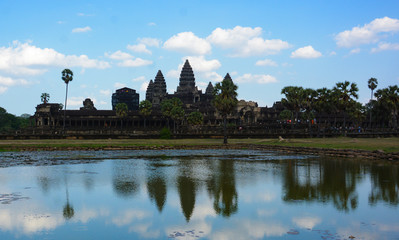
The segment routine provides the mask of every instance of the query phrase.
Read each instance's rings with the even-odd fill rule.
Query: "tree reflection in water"
[[[399,173],[397,165],[393,167],[390,164],[378,165],[373,164],[370,168],[371,176],[371,181],[372,185],[371,192],[369,195],[369,204],[374,205],[381,201],[388,203],[392,205],[398,205],[399,201]]]
[[[193,212],[195,206],[196,192],[196,185],[192,178],[185,176],[179,176],[177,180],[177,184],[180,200],[182,210],[187,222],[189,222]]]
[[[228,217],[232,214],[237,212],[238,208],[238,195],[236,189],[235,182],[235,178],[234,159],[229,159],[227,160],[218,160],[219,167],[217,170],[213,168],[213,175],[208,181],[208,191],[214,199],[214,209],[216,213],[225,217]]]
[[[139,185],[135,176],[134,177],[135,170],[131,163],[126,161],[114,161],[113,176],[113,188],[115,192],[118,196],[126,198],[131,197],[133,197],[137,192],[139,188]]]
[[[164,174],[162,170],[163,165],[154,162],[150,164],[151,169],[150,167],[147,171],[148,174],[147,179],[147,188],[149,197],[156,205],[159,212],[162,212],[163,209],[166,201],[167,195],[167,187]]]

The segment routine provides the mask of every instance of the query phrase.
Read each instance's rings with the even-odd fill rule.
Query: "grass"
[[[0,151],[18,151],[19,149],[28,148],[41,149],[46,147],[59,148],[63,149],[68,148],[79,147],[96,149],[96,148],[141,146],[146,147],[173,146],[181,146],[186,145],[190,146],[207,145],[222,145],[222,139],[171,139],[167,140],[163,139],[99,139],[93,140],[60,139],[56,140],[0,140]],[[298,147],[329,148],[334,149],[345,149],[368,150],[372,151],[377,150],[381,150],[385,152],[399,152],[399,138],[348,138],[341,137],[337,138],[319,138],[297,139],[285,139],[281,141],[278,139],[229,139],[229,144],[251,144],[272,145]]]

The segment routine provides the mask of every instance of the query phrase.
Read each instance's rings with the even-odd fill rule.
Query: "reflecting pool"
[[[399,239],[399,165],[388,162],[365,161],[356,159],[338,159],[301,155],[292,155],[269,151],[235,150],[149,150],[145,151],[71,151],[0,153],[0,239],[219,239],[349,239],[350,235],[358,239]]]

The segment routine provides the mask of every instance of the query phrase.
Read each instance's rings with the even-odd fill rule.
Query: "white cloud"
[[[145,92],[147,91],[147,89],[149,82],[144,82],[141,84],[140,91]]]
[[[8,77],[4,77],[0,76],[0,85],[6,86],[10,87],[8,86],[21,85],[29,85],[30,83],[24,79],[15,79]]]
[[[169,50],[175,51],[188,54],[197,55],[203,55],[211,53],[211,46],[209,42],[204,39],[198,37],[191,32],[183,32],[173,36],[164,43],[163,48]]]
[[[111,54],[107,53],[105,53],[105,56],[111,59],[116,60],[122,60],[129,59],[133,58],[133,56],[127,53],[123,52],[119,50]]]
[[[75,28],[71,31],[74,33],[82,33],[87,32],[92,30],[91,27],[87,26],[85,27],[79,28]]]
[[[132,51],[134,52],[143,53],[152,54],[152,52],[151,51],[147,49],[146,45],[142,43],[138,43],[140,44],[132,45],[128,45],[127,48]]]
[[[156,23],[152,22],[148,23],[148,26],[156,26]]]
[[[207,79],[213,81],[221,81],[222,77],[214,71],[220,68],[221,67],[221,63],[216,59],[210,60],[206,60],[204,56],[187,56],[182,58],[182,63],[178,66],[177,70],[171,70],[165,75],[168,77],[175,78],[179,78],[181,70],[186,59],[188,59],[191,66],[194,72],[196,79],[201,78]]]
[[[367,24],[362,27],[354,27],[350,30],[343,31],[336,35],[335,39],[336,43],[339,47],[347,47],[347,48],[364,44],[377,43],[381,38],[386,37],[382,33],[393,33],[399,31],[399,19],[394,19],[387,17],[382,18],[378,18]]]
[[[41,48],[31,45],[29,42],[25,43],[21,43],[18,41],[14,41],[12,46],[8,47],[0,47],[0,70],[17,75],[33,75],[42,74],[48,70],[42,67],[58,66],[59,67],[70,67],[94,68],[103,69],[111,67],[108,62],[91,59],[86,55],[65,55],[50,48]]]
[[[374,53],[382,51],[393,50],[399,50],[399,43],[390,43],[382,42],[380,43],[379,43],[377,48],[372,48],[371,52]]]
[[[307,59],[318,58],[322,56],[322,54],[314,49],[311,45],[304,47],[298,49],[291,53],[291,58],[302,58]]]
[[[258,60],[255,65],[258,66],[270,66],[277,67],[278,65],[277,63],[269,59],[265,59],[263,60]]]
[[[162,42],[158,39],[154,38],[140,38],[139,37],[138,42],[146,45],[147,46],[155,47],[159,47],[161,43]]]
[[[150,217],[151,215],[150,213],[145,211],[133,209],[132,209],[124,211],[121,215],[112,218],[112,223],[113,223],[117,226],[122,227],[120,226],[125,226],[130,224],[135,220],[141,220]]]
[[[261,84],[275,83],[278,82],[276,78],[274,76],[268,75],[263,75],[265,74],[259,75],[245,74],[241,76],[240,76],[233,80],[239,83],[250,83],[255,82]]]
[[[127,59],[122,62],[118,63],[119,66],[126,67],[139,67],[144,66],[151,65],[153,62],[149,60],[145,60],[140,58],[135,58],[137,59]]]
[[[144,76],[140,76],[132,79],[133,82],[138,82],[145,81],[148,79]]]
[[[117,82],[114,84],[114,87],[118,89],[121,88],[126,87],[126,84]]]
[[[320,218],[316,217],[305,217],[297,218],[299,217],[294,217],[292,220],[297,226],[302,228],[309,229],[313,229],[314,227],[322,222]]]
[[[361,49],[359,48],[354,48],[356,49],[352,49],[350,52],[350,54],[357,54],[361,52]]]
[[[67,107],[73,106],[74,107],[79,106],[83,106],[83,102],[85,98],[86,97],[69,97],[67,100]],[[92,99],[94,103],[94,101],[92,98],[91,101]]]
[[[110,91],[112,90],[101,90],[99,91],[101,95],[108,96],[110,96],[112,92]]]
[[[8,88],[3,86],[0,86],[0,94],[2,94],[7,91]]]
[[[233,51],[232,57],[245,57],[268,54],[275,54],[286,48],[290,48],[291,46],[289,43],[278,39],[267,40],[260,37],[262,33],[262,28],[258,27],[254,28],[237,26],[233,29],[224,29],[218,28],[213,31],[211,35],[207,37],[207,40],[213,44],[220,47],[224,49],[232,49]]]

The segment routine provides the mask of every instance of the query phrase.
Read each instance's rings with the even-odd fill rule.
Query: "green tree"
[[[127,116],[128,114],[128,107],[126,103],[118,103],[115,107],[117,117],[121,118],[121,127],[123,127],[123,118]]]
[[[292,118],[293,114],[291,110],[286,109],[282,111],[281,111],[279,115],[280,120],[286,121],[288,120],[292,120]]]
[[[178,98],[174,97],[174,98],[162,101],[161,104],[161,109],[163,116],[165,116],[168,120],[168,127],[169,125],[169,119],[173,119],[174,132],[176,132],[176,122],[183,120],[185,114],[182,101]]]
[[[227,144],[227,116],[232,113],[237,105],[238,100],[237,99],[237,85],[234,84],[228,72],[222,82],[217,83],[214,88],[214,98],[212,103],[221,115],[223,119],[224,144]]]
[[[315,117],[314,110],[315,112],[317,93],[318,92],[312,89],[308,88],[302,91],[302,108],[304,111],[304,116],[303,118],[308,122],[309,132],[309,133],[312,138],[312,126],[311,128],[312,121]]]
[[[64,114],[63,125],[63,129],[65,129],[65,123],[66,113],[67,103],[68,87],[69,81],[70,83],[73,79],[73,72],[69,69],[64,69],[62,72],[62,80],[65,82],[66,86],[66,92],[65,105]]]
[[[395,128],[397,128],[398,124],[397,125],[397,120],[399,105],[399,89],[397,85],[393,85],[395,86],[388,86],[388,88],[380,89],[376,91],[375,96],[380,106],[384,106],[386,109],[390,111],[391,119],[391,126]]]
[[[47,104],[50,98],[50,95],[47,93],[42,93],[41,95],[41,99],[42,103]]]
[[[358,97],[358,93],[357,95],[358,89],[356,83],[351,83],[348,81],[344,81],[346,82],[340,82],[336,83],[336,85],[333,90],[336,94],[339,109],[342,111],[344,118],[344,122],[343,126],[345,130],[346,124],[346,118],[347,112],[351,106],[352,105],[356,103],[356,102],[353,98],[357,99]]]
[[[187,120],[190,125],[201,125],[203,122],[203,115],[198,111],[193,111],[195,112],[191,112],[187,117]]]
[[[144,100],[140,102],[139,107],[140,115],[141,113],[144,117],[144,127],[146,127],[146,119],[150,114],[151,116],[152,110],[152,104],[151,102],[147,100]]]
[[[373,91],[377,88],[378,82],[379,81],[375,78],[370,78],[368,81],[368,87],[371,91],[371,96],[370,101],[374,100],[373,99]],[[369,122],[371,128],[372,126],[372,111],[370,111],[369,114]]]
[[[299,114],[301,110],[303,103],[303,93],[304,89],[302,87],[292,86],[287,86],[282,89],[281,94],[282,94],[286,95],[284,96],[286,97],[281,100],[283,105],[288,109],[292,111],[295,115],[295,119],[292,119],[291,124],[293,124],[297,122],[299,117]]]

